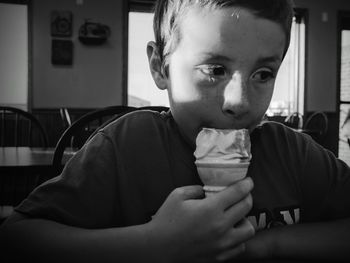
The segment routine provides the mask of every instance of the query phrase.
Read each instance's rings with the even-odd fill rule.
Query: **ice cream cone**
[[[210,163],[196,162],[197,170],[200,177],[204,185],[203,189],[204,189],[206,196],[216,193],[223,190],[228,186],[242,179],[246,176],[249,165],[249,162],[237,163]]]
[[[251,147],[249,133],[248,129],[232,130],[224,130],[208,128],[203,128],[198,135],[196,139],[196,148],[194,155],[196,158],[195,164],[196,164],[198,173],[204,185],[206,196],[220,191],[224,189],[228,186],[244,178],[247,173],[251,158]]]

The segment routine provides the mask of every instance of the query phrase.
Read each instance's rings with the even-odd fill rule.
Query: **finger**
[[[243,218],[234,228],[235,235],[237,236],[238,242],[245,242],[251,238],[255,235],[255,229],[251,222],[246,218]]]
[[[173,195],[174,194],[179,198],[182,200],[197,199],[203,199],[205,194],[204,195],[203,187],[199,185],[192,185],[188,186],[185,186],[177,188],[173,191]]]
[[[231,248],[221,253],[217,256],[217,261],[221,262],[226,261],[230,259],[234,258],[240,255],[245,252],[246,248],[245,244],[243,243],[242,243],[232,248]]]
[[[225,259],[229,259],[227,258],[232,257],[237,256],[243,253],[246,249],[246,247],[245,242],[246,242],[252,238],[255,234],[255,230],[253,226],[248,219],[244,218],[236,227],[232,227],[221,244],[222,244],[221,249],[222,253],[221,251],[220,257],[221,256]],[[244,244],[243,248],[242,244]],[[241,249],[244,248],[243,250]]]
[[[224,215],[226,219],[227,225],[228,223],[227,227],[234,226],[240,221],[251,211],[253,204],[253,200],[251,194],[248,194],[245,198],[239,201],[224,212]]]
[[[220,207],[225,210],[238,202],[246,197],[250,192],[253,188],[253,183],[252,178],[248,177],[235,183],[229,186],[225,189],[222,191],[217,193],[211,197],[211,201],[216,202],[215,206],[216,205]]]
[[[221,244],[222,251],[223,250],[225,250],[233,248],[240,244],[245,242],[252,238],[255,234],[255,230],[253,226],[248,219],[244,218],[240,222],[236,227],[231,227],[229,230],[226,234]]]

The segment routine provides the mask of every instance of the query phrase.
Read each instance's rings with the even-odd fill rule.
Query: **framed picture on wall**
[[[54,65],[72,65],[73,61],[73,42],[70,40],[63,40],[53,39],[52,42],[52,46],[51,63]]]
[[[68,11],[52,11],[51,14],[51,36],[58,37],[70,37],[72,34],[72,16],[73,18],[72,12]]]

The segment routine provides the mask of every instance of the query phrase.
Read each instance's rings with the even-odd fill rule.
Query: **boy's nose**
[[[226,114],[234,116],[239,116],[245,113],[249,110],[249,104],[247,86],[243,79],[241,74],[239,72],[235,72],[230,81],[226,85],[224,89],[224,95],[223,93],[224,100],[222,108],[223,112]]]

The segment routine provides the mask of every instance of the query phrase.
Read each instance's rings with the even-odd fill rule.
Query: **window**
[[[0,70],[0,104],[18,107],[27,110],[28,94],[28,28],[27,5],[22,4],[0,3],[0,33],[1,37],[0,46],[0,55],[1,59]]]
[[[146,54],[146,47],[147,41],[154,39],[152,25],[153,14],[150,12],[129,11],[129,18],[128,61],[128,105],[135,106],[158,105],[168,106],[167,91],[159,90],[155,85],[149,71],[148,62]],[[293,21],[291,39],[291,43],[283,63],[282,64],[276,80],[275,91],[269,108],[267,112],[268,116],[274,116],[279,115],[286,116],[293,112],[297,111],[303,114],[304,110],[304,93],[305,49],[305,24],[303,16],[298,14]]]
[[[146,12],[129,12],[129,18],[128,61],[128,105],[140,107],[141,106],[157,105],[162,106],[168,106],[167,90],[159,90],[156,86],[150,73],[146,51],[147,42],[154,39],[152,22],[153,24],[153,14]]]
[[[340,21],[340,30],[339,28],[341,46],[340,47],[340,59],[338,60],[340,64],[340,88],[339,97],[339,132],[338,153],[338,157],[343,160],[350,166],[350,13],[347,14],[341,14]]]
[[[305,62],[305,18],[301,11],[296,11],[296,16],[294,17],[291,32],[291,36],[290,45],[283,62],[280,68],[276,79],[274,93],[267,114],[269,116],[274,116],[278,115],[283,116],[287,116],[294,112],[298,112],[304,115],[304,104]]]

